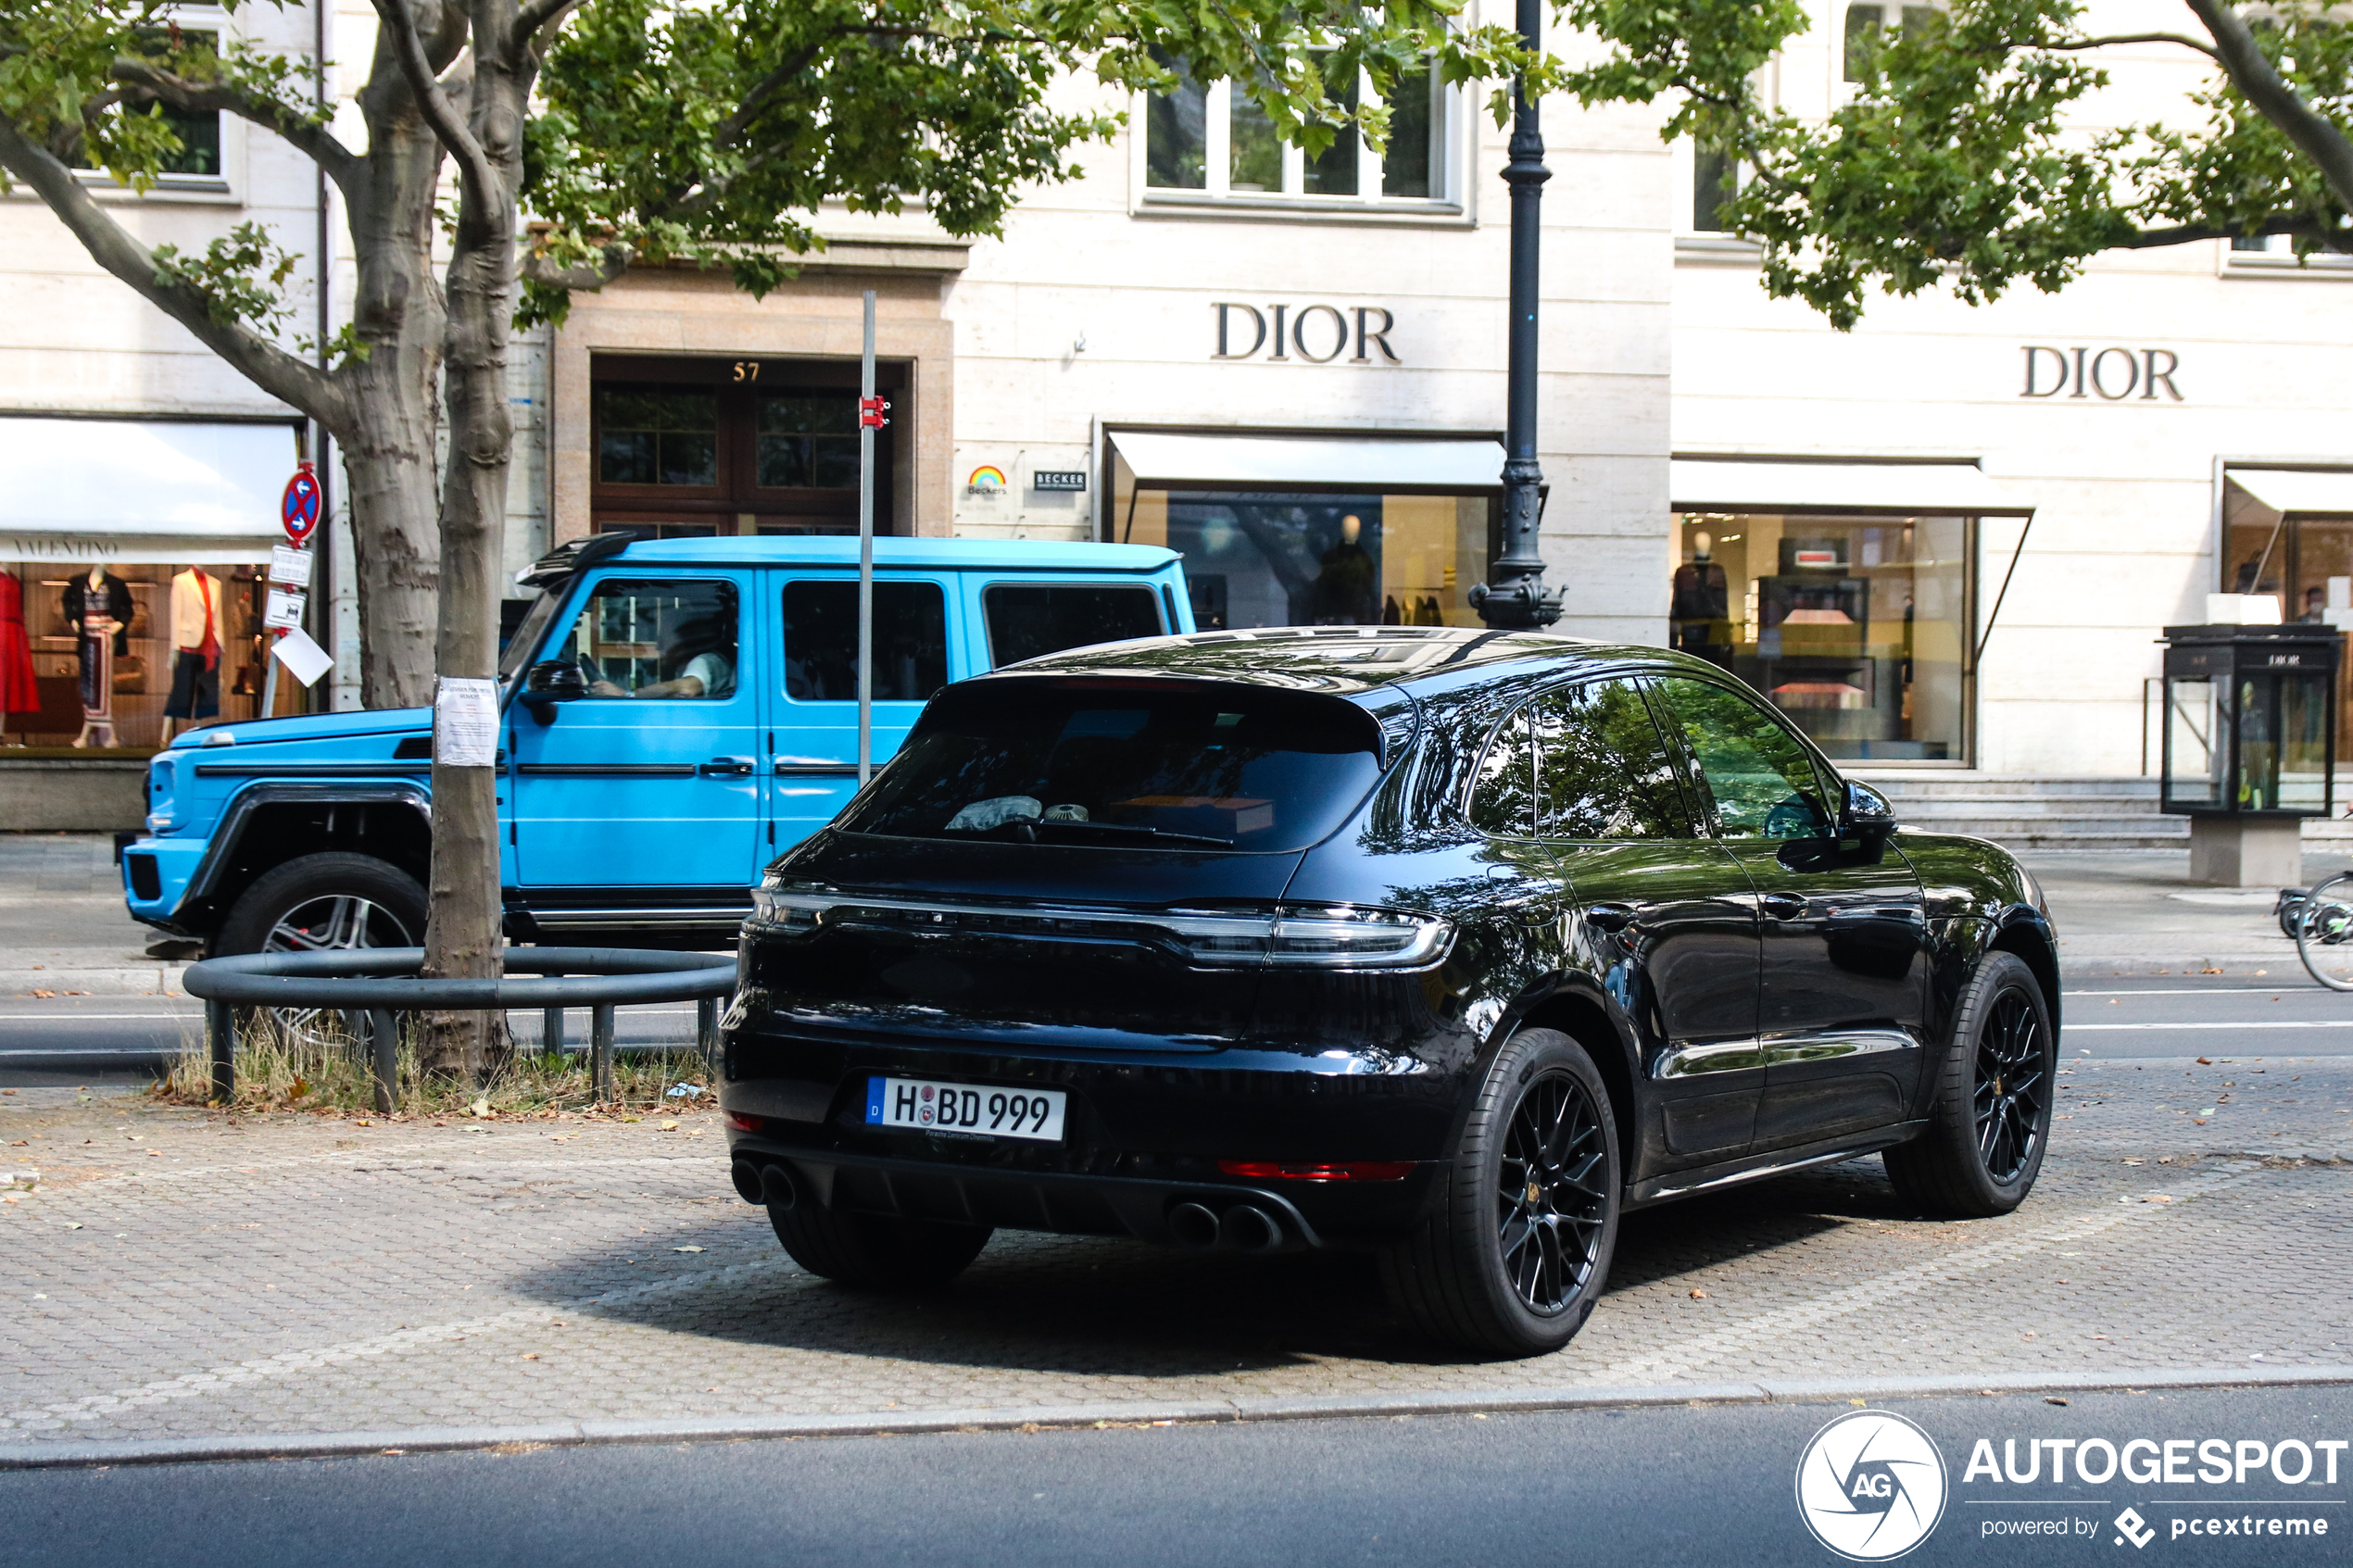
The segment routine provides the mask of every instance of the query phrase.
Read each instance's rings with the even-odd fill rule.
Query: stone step
[[[1925,833],[1952,834],[1984,839],[2011,849],[2114,850],[2158,849],[2183,850],[2190,841],[2186,830],[2177,834],[2158,832],[2084,830],[2063,824],[2042,824],[2021,830],[1999,823],[1921,823],[1919,830]]]
[[[1892,801],[1900,815],[1925,819],[1930,817],[2031,815],[2037,817],[2108,816],[2153,816],[2160,814],[2157,798],[2116,796],[2084,796],[2042,798],[2020,797],[1960,796],[1895,797]]]

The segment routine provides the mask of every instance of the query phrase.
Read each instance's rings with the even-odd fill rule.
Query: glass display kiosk
[[[2333,776],[2336,733],[2335,689],[2344,635],[2327,624],[2296,623],[2280,625],[2208,625],[2167,627],[2164,642],[2164,729],[2160,809],[2192,818],[2192,880],[2226,885],[2292,885],[2301,884],[2301,820],[2333,815]]]

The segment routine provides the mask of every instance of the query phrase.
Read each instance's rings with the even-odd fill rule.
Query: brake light
[[[1414,1161],[1365,1161],[1328,1163],[1296,1163],[1220,1160],[1217,1167],[1223,1174],[1254,1180],[1296,1180],[1324,1182],[1394,1181],[1403,1179],[1414,1170]]]
[[[753,1133],[761,1132],[764,1125],[763,1118],[737,1111],[728,1111],[725,1116],[729,1123],[737,1130]]]

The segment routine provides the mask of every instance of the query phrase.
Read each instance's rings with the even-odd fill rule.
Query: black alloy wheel
[[[1900,1198],[1928,1213],[1957,1217],[1987,1217],[2009,1212],[2025,1199],[2038,1173],[2051,1137],[2057,1038],[2044,988],[2024,960],[2009,952],[1985,954],[1959,997],[1951,1036],[1928,1065],[1933,1077],[1928,1131],[1913,1142],[1885,1150],[1881,1160]]]
[[[1976,1054],[1975,1113],[1979,1154],[1988,1173],[1996,1183],[2010,1183],[2039,1152],[2049,1085],[2040,1020],[2021,991],[2008,988],[1995,997]]]
[[[1617,1232],[1622,1165],[1608,1091],[1583,1047],[1558,1030],[1521,1030],[1499,1049],[1473,1099],[1432,1204],[1405,1240],[1380,1255],[1381,1276],[1393,1307],[1414,1326],[1436,1338],[1492,1357],[1523,1357],[1557,1351],[1584,1325],[1604,1286]]]
[[[1595,1108],[1579,1082],[1567,1072],[1556,1071],[1536,1079],[1521,1096],[1511,1119],[1500,1164],[1498,1244],[1504,1268],[1521,1301],[1535,1312],[1549,1315],[1562,1311],[1577,1298],[1601,1261],[1600,1247],[1610,1207],[1606,1173],[1607,1146]]]

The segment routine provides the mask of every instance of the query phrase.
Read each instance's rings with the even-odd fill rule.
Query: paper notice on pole
[[[303,618],[307,596],[299,592],[285,591],[274,586],[269,590],[263,620],[265,627],[275,629],[290,629],[298,627]]]
[[[283,546],[273,546],[271,552],[269,578],[272,583],[307,590],[310,585],[313,554],[309,549]]]
[[[495,766],[498,723],[496,684],[493,680],[441,677],[434,707],[434,761],[453,767],[488,767]]]
[[[271,652],[304,686],[310,686],[333,665],[332,658],[297,625],[274,641]]]

